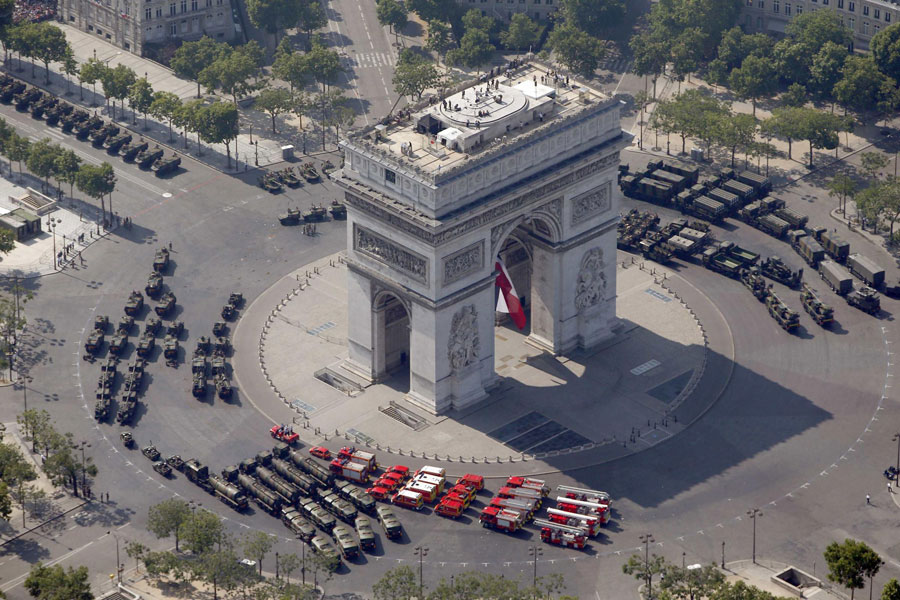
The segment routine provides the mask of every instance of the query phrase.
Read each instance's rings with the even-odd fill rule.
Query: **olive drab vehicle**
[[[223,321],[219,321],[214,323],[212,331],[214,336],[218,337],[225,336],[227,329],[227,324]]]
[[[296,176],[293,171],[293,167],[289,167],[277,173],[284,184],[292,188],[295,188],[301,185],[301,179]]]
[[[243,306],[244,300],[242,293],[236,292],[232,292],[229,296],[228,303],[235,307],[235,308],[239,308]]]
[[[802,279],[803,270],[792,271],[778,256],[772,256],[764,260],[760,265],[760,270],[763,275],[788,287],[793,288],[797,287],[800,283]]]
[[[217,395],[221,399],[227,399],[231,397],[232,393],[232,388],[225,374],[219,374],[215,376],[214,383]]]
[[[145,291],[149,297],[156,298],[162,291],[162,287],[163,279],[160,273],[154,271],[149,277],[145,287]]]
[[[150,316],[145,323],[144,334],[154,336],[158,334],[161,328],[161,320],[155,316]]]
[[[180,455],[174,455],[167,458],[166,462],[169,466],[178,471],[183,471],[185,462]]]
[[[768,286],[766,281],[757,268],[743,269],[741,272],[741,281],[759,301],[764,302],[768,294]]]
[[[120,434],[120,438],[122,442],[125,447],[130,448],[134,446],[134,439],[132,433],[127,431]]]
[[[158,301],[154,309],[157,315],[164,317],[170,314],[175,307],[176,299],[175,295],[170,291],[162,295]]]
[[[85,345],[85,350],[92,355],[99,353],[104,343],[104,333],[98,329],[94,329],[88,336]]]
[[[128,365],[123,386],[123,391],[127,393],[132,392],[136,393],[139,392],[143,381],[144,370],[147,364],[146,360],[142,358],[138,358],[133,362]]]
[[[205,355],[197,355],[195,351],[194,357],[192,358],[191,369],[193,375],[202,375],[205,379],[207,368],[207,363]]]
[[[213,375],[227,375],[227,368],[224,356],[222,354],[216,353],[212,358],[211,363],[211,367]]]
[[[135,160],[139,167],[144,169],[148,169],[158,160],[162,158],[164,154],[164,150],[157,145],[150,149],[145,150],[138,155]]]
[[[143,307],[144,303],[143,295],[138,291],[132,291],[124,308],[125,315],[133,316],[137,315]]]
[[[129,335],[133,329],[134,325],[134,317],[129,315],[123,315],[118,322],[116,331],[125,335]]]
[[[235,306],[231,304],[227,304],[222,307],[221,314],[222,318],[228,321],[232,320],[235,315]]]
[[[809,314],[818,325],[825,327],[829,326],[834,320],[834,309],[820,300],[815,290],[804,283],[802,289],[800,297],[802,303],[805,311]]]
[[[43,92],[37,88],[29,88],[14,97],[15,106],[19,110],[27,110],[31,103],[36,102],[43,96]]]
[[[137,407],[137,391],[130,391],[123,394],[119,402],[119,409],[116,416],[117,423],[122,424],[130,424],[135,415]]]
[[[127,144],[120,149],[120,155],[126,163],[135,161],[136,157],[145,152],[149,146],[148,142],[142,138],[137,142]]]
[[[227,337],[220,336],[215,339],[214,354],[218,355],[225,356],[230,349],[230,343]]]
[[[288,208],[286,213],[279,214],[278,218],[281,225],[289,226],[293,225],[297,225],[302,218],[302,213],[300,209],[296,209]]]
[[[157,273],[161,273],[165,272],[169,264],[170,259],[169,250],[162,246],[155,254],[153,264],[153,268]]]
[[[164,357],[168,366],[173,366],[177,367],[178,363],[179,348],[178,339],[171,335],[166,335],[163,342],[164,352]]]
[[[114,355],[118,356],[122,353],[127,345],[128,336],[120,331],[118,329],[110,339],[109,346],[109,352]]]
[[[113,123],[109,123],[104,126],[94,131],[91,137],[91,142],[94,147],[103,147],[107,139],[115,136],[119,134],[120,128]]]
[[[123,146],[131,142],[132,138],[130,134],[124,132],[107,139],[105,144],[108,154],[117,154]]]
[[[789,308],[784,302],[780,300],[775,292],[770,287],[768,296],[766,298],[766,304],[770,314],[783,329],[790,332],[799,325],[799,314]]]
[[[347,216],[347,212],[346,205],[336,200],[333,200],[330,209],[331,214],[333,219],[338,220],[345,220]]]
[[[283,185],[277,175],[272,173],[267,173],[258,179],[259,186],[271,193],[277,193],[282,191]]]
[[[303,220],[306,222],[321,222],[327,220],[328,210],[324,206],[318,205],[313,205],[309,210],[302,213]]]
[[[192,395],[196,398],[203,398],[206,394],[206,385],[205,376],[198,374],[194,374],[192,380]]]
[[[139,339],[136,352],[139,357],[146,358],[150,356],[155,347],[155,336],[149,334],[145,332]]]
[[[184,325],[182,321],[174,321],[167,327],[166,334],[173,336],[176,340],[180,338],[184,330]]]
[[[94,320],[94,329],[98,330],[105,333],[107,331],[109,323],[109,318],[105,315],[97,315]]]
[[[210,341],[208,337],[204,336],[200,336],[196,343],[196,347],[194,352],[194,356],[207,356],[210,351]]]
[[[159,460],[161,455],[157,448],[153,444],[145,447],[141,449],[142,454],[150,460],[155,462]]]
[[[313,163],[309,162],[303,164],[300,168],[301,174],[306,181],[312,183],[316,182],[320,180],[320,176]]]
[[[155,173],[157,177],[161,177],[165,175],[173,172],[179,168],[181,163],[181,158],[174,154],[168,158],[163,157],[158,160],[152,165],[152,169]]]
[[[846,297],[847,302],[852,306],[870,314],[875,315],[880,312],[880,297],[873,289],[867,286],[863,286],[858,289],[851,291]]]
[[[75,127],[76,139],[81,140],[86,140],[93,131],[103,126],[103,121],[99,117],[93,116],[86,119],[78,123]]]

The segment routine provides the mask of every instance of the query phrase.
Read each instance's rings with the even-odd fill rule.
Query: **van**
[[[395,494],[392,498],[392,502],[397,505],[416,510],[419,510],[423,507],[424,503],[422,494],[416,491],[404,489]]]
[[[443,491],[445,482],[444,478],[438,477],[431,475],[425,474],[421,474],[416,477],[415,482],[421,482],[432,485],[436,486],[438,491],[437,492],[439,495]]]
[[[444,468],[425,465],[416,472],[416,476],[424,474],[435,476],[442,478],[446,478],[446,472]]]
[[[424,502],[429,503],[434,502],[438,494],[437,490],[437,486],[423,482],[413,481],[404,488],[405,489],[420,494]]]
[[[386,536],[390,539],[400,538],[402,535],[402,526],[390,507],[386,506],[378,506],[376,510],[378,519],[381,524]]]

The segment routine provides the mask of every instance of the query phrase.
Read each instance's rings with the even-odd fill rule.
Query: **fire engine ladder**
[[[578,527],[574,527],[557,523],[542,519],[535,519],[533,524],[541,528],[546,528],[563,533],[568,533],[574,535],[579,535],[589,537],[588,533],[585,529]]]

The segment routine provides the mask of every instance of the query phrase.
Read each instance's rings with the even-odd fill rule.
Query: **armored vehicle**
[[[76,139],[82,140],[86,140],[93,131],[103,126],[103,121],[99,117],[93,116],[94,117],[89,117],[82,121],[78,122],[75,126]]]
[[[168,267],[170,258],[168,249],[162,246],[155,254],[153,265],[154,272],[163,273]]]
[[[225,322],[220,321],[215,323],[214,323],[212,331],[214,336],[219,337],[224,336],[227,330],[227,326]]]
[[[145,332],[138,341],[137,350],[136,349],[137,355],[143,358],[149,357],[155,347],[155,336],[149,335]]]
[[[104,333],[107,331],[109,323],[109,318],[105,315],[97,315],[94,319],[94,329],[98,330]]]
[[[179,471],[183,471],[184,467],[184,460],[178,455],[173,455],[166,459],[167,464],[174,469]]]
[[[303,219],[306,222],[319,222],[327,220],[328,211],[324,206],[318,205],[313,205],[309,210],[302,213]]]
[[[146,151],[148,147],[148,143],[141,138],[138,142],[127,144],[120,149],[120,154],[124,161],[131,162],[135,160],[137,156]]]
[[[158,301],[154,309],[157,315],[164,317],[168,315],[174,309],[176,298],[174,294],[169,291],[162,295]]]
[[[782,328],[789,332],[799,325],[799,315],[788,307],[784,302],[780,300],[773,290],[770,289],[766,301],[767,307],[771,315]]]
[[[142,358],[138,358],[137,360],[129,364],[125,375],[124,390],[127,392],[135,392],[139,391],[143,380],[144,370],[148,361]]]
[[[244,303],[244,299],[242,293],[236,292],[232,292],[229,296],[228,303],[237,308],[241,307]]]
[[[222,355],[217,354],[213,356],[211,362],[211,366],[213,375],[227,375],[227,369],[225,359]]]
[[[39,88],[29,88],[14,97],[15,105],[18,110],[27,110],[31,103],[39,101],[44,94]]]
[[[800,298],[805,311],[812,317],[815,322],[821,326],[826,327],[833,322],[834,309],[820,300],[816,291],[804,283]]]
[[[202,375],[198,374],[194,374],[192,380],[192,395],[196,398],[203,398],[206,394],[206,383],[205,379]]]
[[[17,81],[13,81],[12,83],[5,85],[0,93],[0,101],[7,104],[13,101],[14,97],[24,91],[26,87],[24,83]]]
[[[125,425],[131,423],[135,415],[137,407],[137,392],[129,392],[124,394],[119,402],[119,409],[116,416],[117,423]]]
[[[129,315],[125,315],[118,320],[117,328],[117,332],[127,335],[131,334],[134,324],[134,317]]]
[[[271,173],[267,173],[258,179],[260,187],[271,193],[277,193],[283,190],[283,185],[277,176]]]
[[[158,461],[153,464],[153,469],[158,473],[164,477],[169,477],[172,472],[172,467],[166,462],[162,461]]]
[[[858,289],[852,291],[846,297],[847,302],[852,306],[870,314],[875,315],[880,312],[880,297],[873,289],[867,286],[863,286]]]
[[[108,138],[106,142],[106,146],[108,154],[117,154],[124,145],[131,142],[132,138],[130,134],[124,132],[115,136]]]
[[[196,344],[196,348],[194,354],[196,356],[208,356],[210,349],[210,341],[208,337],[204,336],[200,336]]]
[[[166,331],[167,335],[173,336],[176,340],[180,338],[184,330],[184,325],[182,321],[174,321],[168,326]]]
[[[109,417],[111,408],[111,398],[106,395],[96,400],[94,411],[94,416],[97,421],[104,421]]]
[[[177,361],[179,350],[178,340],[173,335],[166,335],[163,342],[164,350],[164,357],[169,360]]]
[[[297,187],[301,184],[301,180],[294,173],[292,168],[289,167],[277,173],[278,174],[282,182],[286,185],[293,188]]]
[[[235,312],[235,308],[233,304],[227,304],[222,307],[221,314],[222,318],[227,321],[233,319]]]
[[[298,224],[302,217],[302,213],[300,209],[296,209],[288,208],[286,213],[281,213],[278,217],[280,224],[287,226],[294,225]]]
[[[760,265],[760,270],[763,275],[773,280],[792,288],[796,287],[801,282],[803,270],[793,271],[777,256],[772,256],[763,261]]]
[[[144,334],[154,336],[159,333],[162,323],[160,319],[155,316],[150,316],[145,323]]]
[[[181,158],[174,154],[173,156],[168,158],[161,158],[154,163],[152,167],[157,177],[160,177],[173,172],[178,169],[181,163]]]
[[[91,137],[91,142],[94,147],[101,147],[105,145],[106,140],[119,134],[120,128],[113,123],[109,123],[104,126],[94,131]]]
[[[221,399],[227,399],[231,397],[232,393],[232,388],[227,378],[224,374],[217,374],[214,380],[214,383],[217,395]]]
[[[220,336],[215,339],[214,354],[224,356],[229,351],[230,347],[230,343],[227,337]]]
[[[347,215],[346,205],[336,200],[333,200],[331,205],[330,210],[332,217],[336,220],[345,220]]]
[[[119,356],[123,351],[127,344],[127,335],[119,331],[117,331],[110,339],[109,349],[110,353]]]
[[[160,453],[156,447],[151,445],[145,447],[141,449],[142,454],[150,460],[154,462],[160,460]]]
[[[144,303],[143,295],[138,291],[133,291],[130,295],[124,309],[126,315],[134,316],[138,314],[143,307]]]
[[[312,162],[302,164],[301,168],[301,174],[307,182],[311,182],[311,183],[319,181],[320,177],[318,172]]]
[[[162,291],[163,278],[159,272],[154,271],[149,277],[147,284],[145,287],[145,291],[149,297],[156,298]]]
[[[201,375],[205,377],[207,368],[206,358],[202,355],[195,355],[192,360],[191,367],[192,374],[197,375]]]
[[[759,270],[754,268],[755,269],[743,269],[741,272],[741,281],[759,301],[764,301],[768,294],[768,290],[766,281],[760,273]]]
[[[85,345],[86,351],[92,354],[95,354],[99,352],[104,342],[104,333],[98,329],[94,329],[88,336]]]
[[[138,155],[135,160],[140,168],[147,169],[164,155],[164,150],[157,145],[156,145],[151,149],[145,150]]]

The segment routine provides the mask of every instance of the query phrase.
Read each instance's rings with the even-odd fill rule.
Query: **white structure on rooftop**
[[[543,66],[526,65],[494,80],[467,84],[442,99],[416,108],[405,122],[367,129],[341,142],[346,161],[336,180],[344,188],[348,211],[349,320],[347,368],[376,382],[399,370],[409,370],[409,401],[434,414],[470,406],[484,398],[497,380],[494,368],[494,327],[505,315],[496,314],[495,260],[502,257],[529,317],[528,342],[556,354],[596,345],[611,336],[615,324],[616,176],[620,150],[631,140],[620,128],[620,102],[593,90],[552,77]]]

